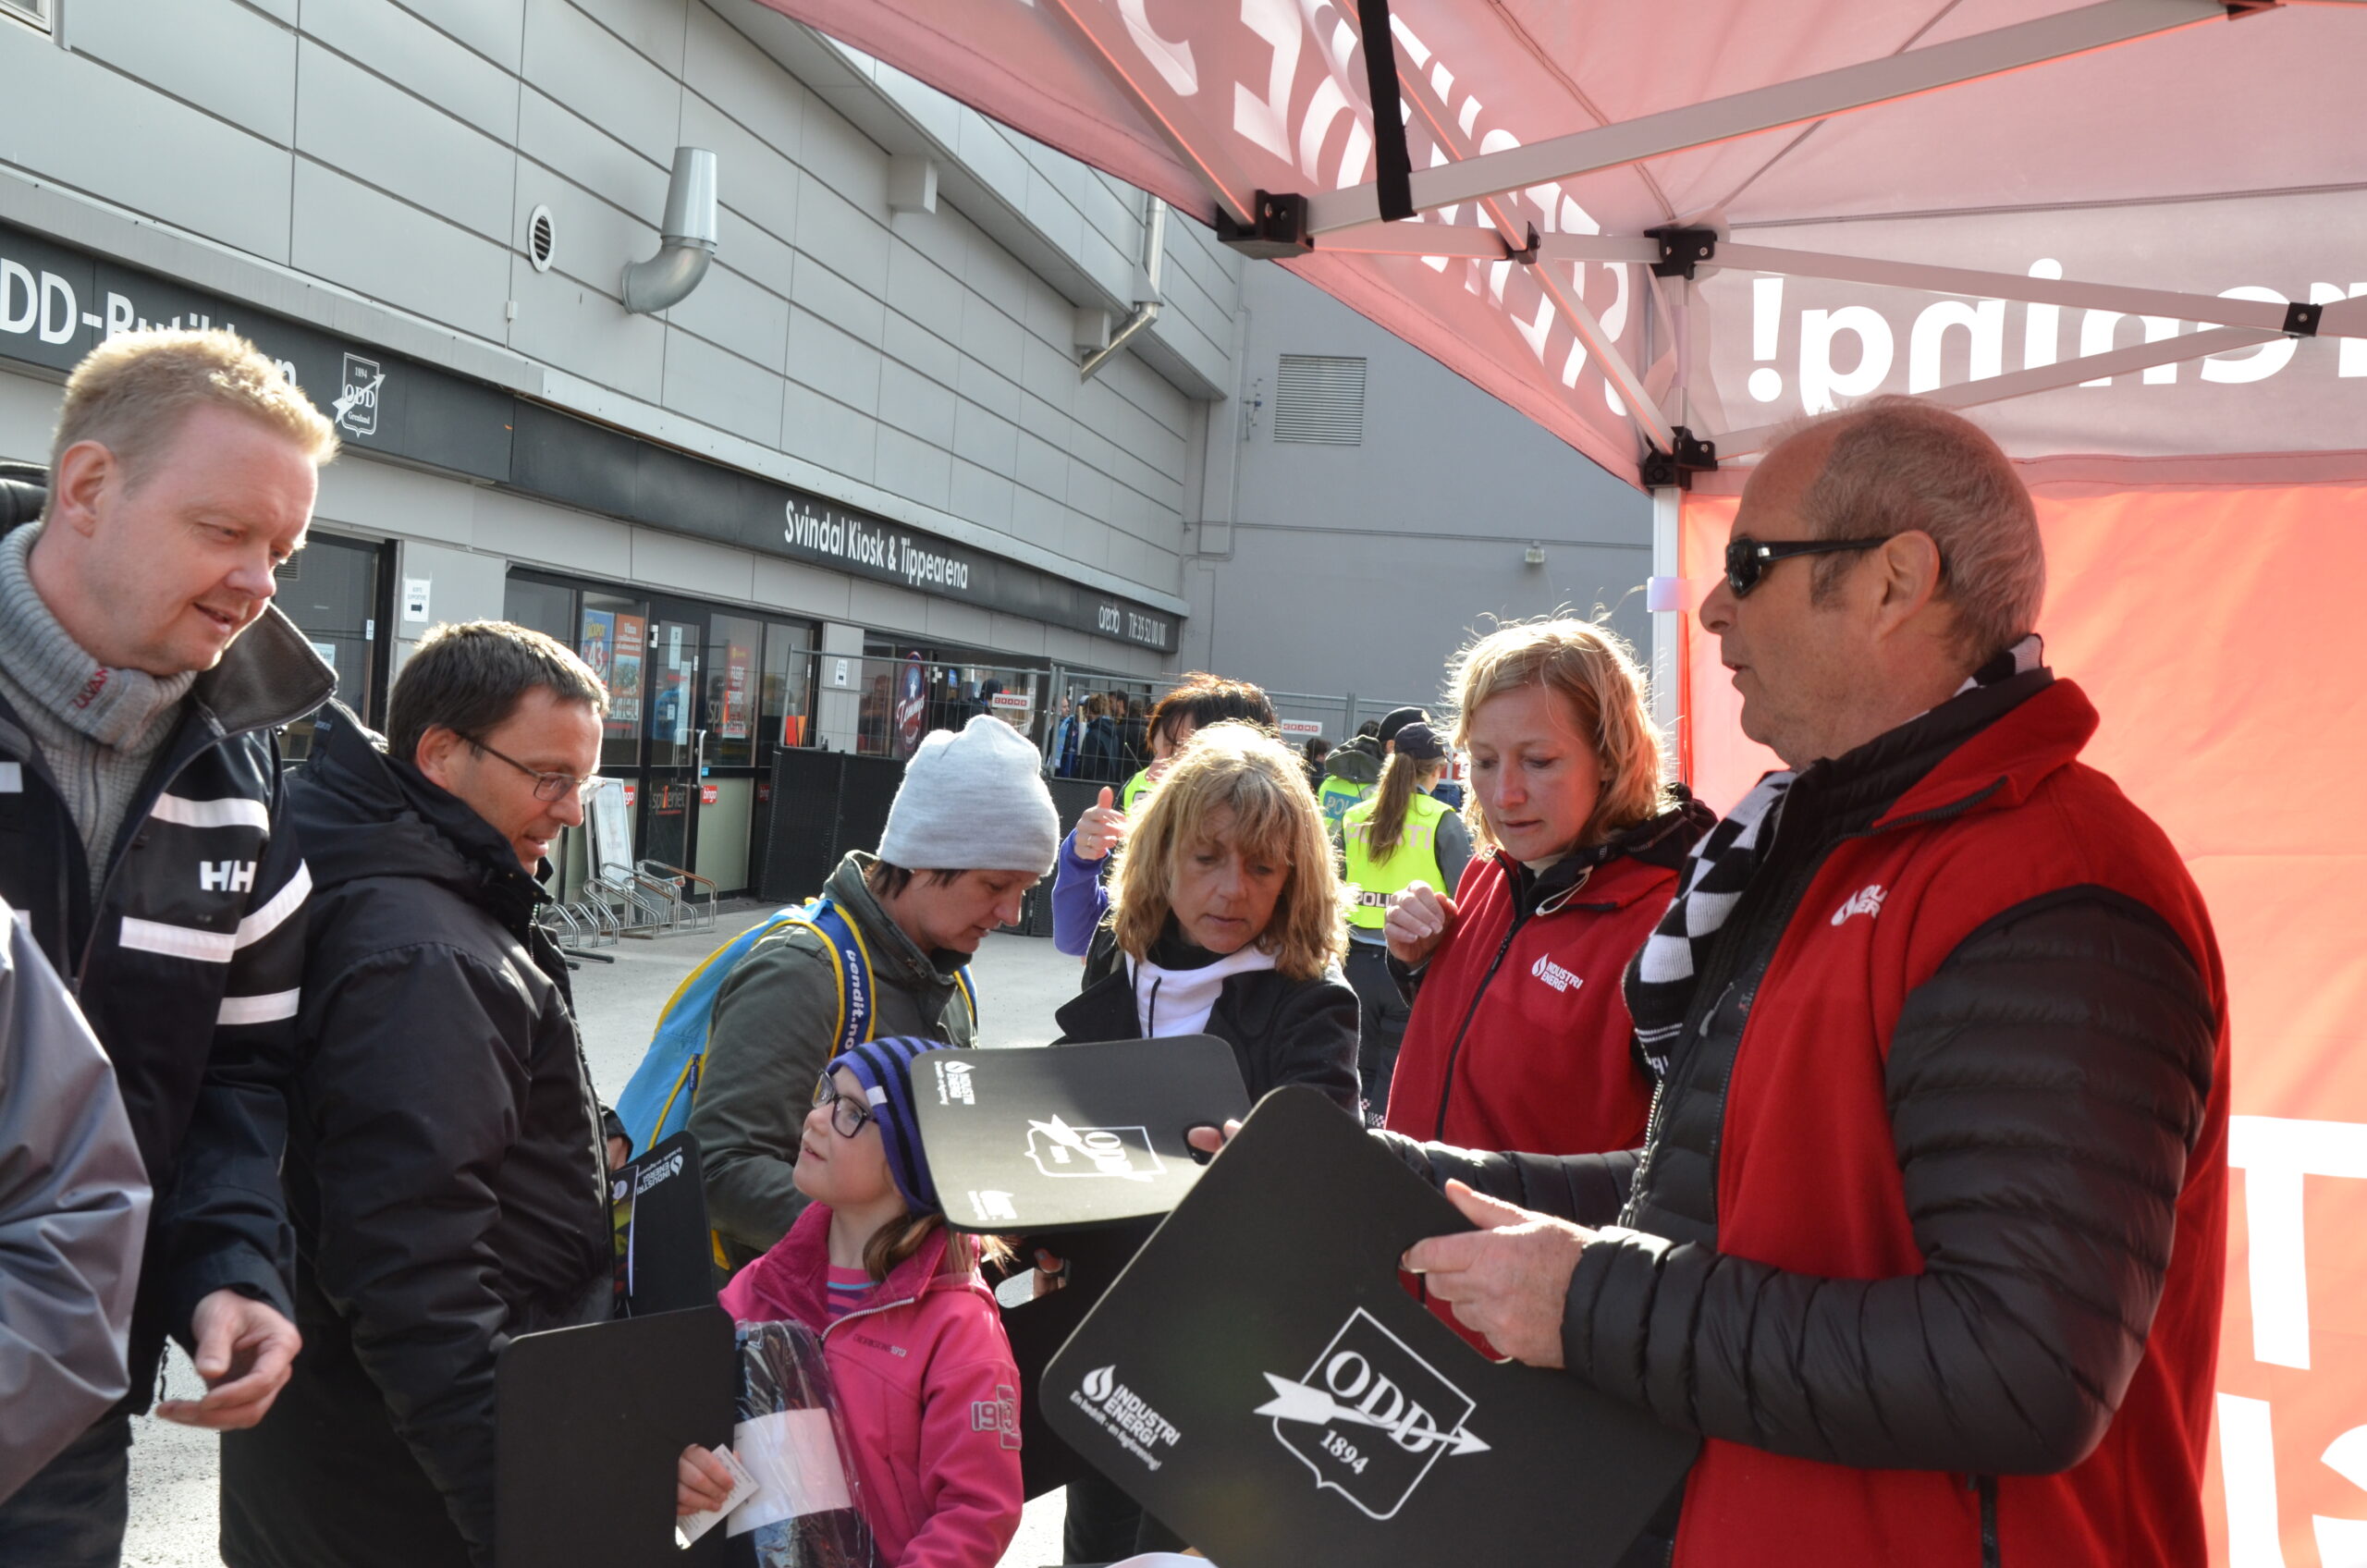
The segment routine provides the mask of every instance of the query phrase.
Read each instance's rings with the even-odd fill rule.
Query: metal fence
[[[910,758],[924,735],[936,729],[959,729],[978,714],[992,713],[1007,721],[1042,749],[1051,727],[1044,713],[1053,677],[1048,670],[971,663],[931,662],[917,655],[895,656],[867,655],[857,660],[858,717],[855,753],[865,756]]]
[[[1049,680],[1051,702],[1032,733],[1053,775],[1119,783],[1148,762],[1144,725],[1159,699],[1181,682],[1175,680],[1117,676],[1055,667]],[[1296,747],[1318,735],[1334,744],[1355,734],[1362,723],[1374,722],[1400,706],[1435,707],[1437,698],[1411,701],[1350,692],[1332,694],[1294,692],[1267,689],[1285,741]],[[1084,747],[1071,743],[1061,721],[1081,713],[1088,699],[1101,697],[1104,707],[1122,713],[1112,723],[1117,731],[1115,755],[1097,769],[1083,758]]]

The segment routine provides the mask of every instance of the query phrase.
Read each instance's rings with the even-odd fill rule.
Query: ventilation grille
[[[301,552],[290,556],[276,565],[274,571],[276,581],[282,583],[297,582],[301,581]]]
[[[1273,431],[1276,441],[1349,446],[1362,445],[1367,361],[1363,357],[1282,355],[1280,361],[1274,407]]]
[[[528,252],[531,263],[537,272],[546,272],[551,265],[555,248],[555,225],[551,211],[546,206],[537,205],[531,214],[528,233]]]
[[[50,0],[0,0],[0,15],[24,20],[44,31],[50,28]]]

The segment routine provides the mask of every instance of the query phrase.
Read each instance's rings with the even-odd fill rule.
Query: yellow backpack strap
[[[955,973],[955,982],[968,1007],[972,1027],[974,1045],[979,1023],[979,1009],[976,990],[968,965],[964,965]]]

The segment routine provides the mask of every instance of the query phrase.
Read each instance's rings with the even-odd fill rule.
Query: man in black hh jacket
[[[0,1505],[0,1562],[73,1568],[117,1562],[126,1520],[129,1413],[146,1408],[168,1333],[190,1347],[208,1394],[159,1407],[162,1416],[213,1429],[253,1424],[271,1407],[298,1345],[287,1287],[288,1227],[277,1178],[309,877],[283,817],[275,732],[329,696],[335,678],[271,603],[276,568],[303,545],[318,469],[337,449],[334,430],[267,359],[225,331],[123,334],[94,350],[67,383],[44,517],[0,538],[0,895],[19,913],[107,1051],[154,1198],[140,1270],[127,1355],[129,1394]]]
[[[306,1346],[273,1418],[224,1447],[221,1548],[233,1568],[437,1568],[491,1562],[496,1357],[511,1336],[607,1317],[610,1280],[602,1118],[581,1055],[563,958],[533,916],[546,896],[531,874],[564,827],[582,822],[581,790],[597,765],[606,693],[590,669],[555,640],[504,622],[476,622],[431,631],[392,689],[386,747],[339,706],[323,715],[313,757],[290,783],[291,804],[318,885],[300,1026],[304,1059],[292,1094],[287,1184],[299,1243],[296,1311]]]

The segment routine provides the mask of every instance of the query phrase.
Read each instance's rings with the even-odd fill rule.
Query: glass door
[[[305,548],[276,570],[276,603],[336,676],[336,696],[367,724],[383,725],[384,717],[376,631],[387,583],[385,561],[390,547],[314,533]],[[283,741],[288,762],[308,756],[313,722],[310,715],[289,726]]]
[[[644,763],[638,839],[642,857],[681,869],[692,868],[696,846],[700,791],[707,732],[704,724],[702,668],[705,615],[694,607],[656,601],[651,605],[641,675]]]
[[[816,658],[812,627],[775,622],[766,623],[754,752],[754,799],[747,850],[747,876],[752,891],[762,886],[769,850],[771,824],[771,775],[776,755],[780,750],[809,745],[816,740],[811,729]]]
[[[682,863],[729,894],[751,886],[750,847],[757,789],[764,623],[753,617],[717,610],[708,614],[701,722],[705,736],[698,790],[701,815],[694,861]]]

